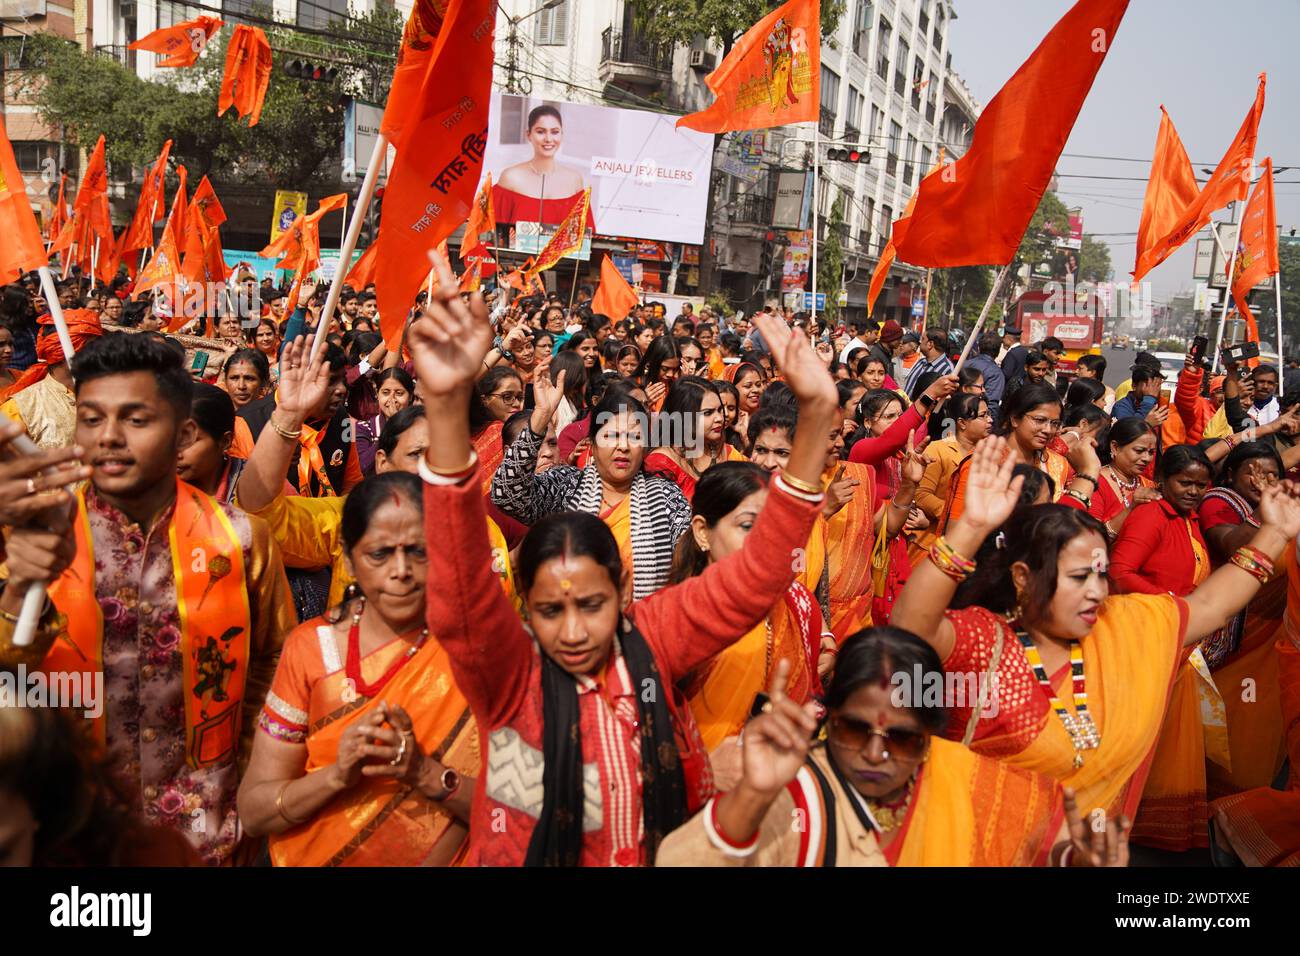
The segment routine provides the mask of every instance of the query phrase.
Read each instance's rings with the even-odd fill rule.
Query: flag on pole
[[[720,66],[704,80],[717,99],[707,108],[680,118],[675,125],[705,132],[719,133],[736,130],[759,129],[806,121],[818,122],[820,115],[820,0],[790,0],[763,18],[740,38]]]
[[[45,247],[27,196],[26,183],[17,165],[11,144],[2,124],[0,124],[0,273],[7,282],[16,279],[23,273],[48,265]]]
[[[105,138],[101,134],[92,152],[74,202],[74,211],[81,213],[91,231],[103,241],[112,242],[113,236],[107,189],[107,176],[105,154]]]
[[[611,257],[606,256],[601,264],[599,284],[591,302],[592,313],[604,315],[616,322],[626,317],[631,310],[639,301],[638,295],[614,264]]]
[[[459,253],[463,261],[468,250],[481,246],[482,235],[490,233],[495,237],[496,225],[492,196],[492,185],[491,174],[488,172],[473,203],[466,224],[465,233],[461,241]]]
[[[387,186],[382,212],[376,280],[381,330],[389,347],[396,348],[401,340],[407,315],[427,274],[428,253],[468,217],[481,171],[486,143],[493,68],[493,34],[496,0],[450,0],[418,93],[404,117],[386,118],[386,128],[396,121],[401,133],[396,158]]]
[[[377,243],[372,243],[355,263],[345,277],[345,284],[357,291],[361,291],[373,281],[378,248]]]
[[[216,115],[221,116],[233,105],[240,119],[248,115],[250,127],[258,123],[272,71],[272,51],[263,29],[240,24],[236,27],[229,44]]]
[[[1137,271],[1144,257],[1153,246],[1167,235],[1187,209],[1195,202],[1200,191],[1185,149],[1170,117],[1162,104],[1160,124],[1138,232],[1134,275],[1136,280],[1140,278]]]
[[[186,324],[183,294],[185,287],[181,269],[182,251],[184,244],[184,228],[187,217],[187,169],[179,163],[176,168],[178,185],[169,213],[153,256],[140,272],[133,287],[133,293],[137,297],[155,289],[163,289],[171,317],[168,329],[173,330]]]
[[[892,233],[898,259],[916,266],[942,267],[1010,263],[1053,174],[1055,166],[1127,8],[1129,0],[1078,0],[986,107],[975,125],[971,146],[963,156],[920,184],[912,215],[894,222]]]
[[[68,220],[68,214],[65,190],[67,174],[61,172],[57,200],[52,210],[50,218],[46,225],[45,238],[52,241],[58,237]]]
[[[1256,184],[1247,204],[1239,230],[1237,255],[1232,291],[1236,307],[1246,321],[1251,340],[1260,341],[1256,322],[1247,304],[1248,295],[1256,285],[1280,271],[1272,163],[1270,158],[1263,159],[1263,173]]]
[[[896,257],[896,250],[892,234],[893,230],[891,223],[891,236],[882,252],[871,279],[868,292],[866,310],[867,318],[871,316],[876,301]],[[945,164],[945,149],[941,146],[936,161],[930,172],[926,174],[926,178],[937,173]],[[902,217],[908,218],[914,209],[919,189],[911,195]]]
[[[434,50],[436,42],[446,17],[450,0],[416,0],[406,23],[381,125],[381,132],[394,147],[399,143],[403,123],[413,114]]]
[[[156,53],[159,57],[156,67],[189,67],[195,63],[210,39],[223,25],[223,21],[214,17],[202,15],[194,19],[155,30],[144,37],[128,45],[129,50],[144,50]]]
[[[189,204],[187,211],[188,227],[182,258],[181,272],[189,281],[199,283],[225,283],[232,271],[226,267],[220,241],[218,227],[226,221],[226,215],[208,178],[204,175]]]
[[[1265,103],[1266,74],[1260,73],[1258,81],[1256,96],[1236,136],[1208,181],[1195,198],[1162,233],[1151,236],[1145,247],[1139,244],[1139,253],[1133,275],[1134,281],[1139,281],[1210,221],[1212,213],[1230,203],[1247,197],[1250,187],[1259,123]]]
[[[159,217],[159,211],[164,199],[164,186],[166,167],[172,143],[170,139],[165,142],[158,158],[146,173],[132,222],[126,228],[119,243],[122,254],[153,246],[153,226]]]
[[[528,273],[529,277],[535,279],[539,273],[553,267],[564,257],[578,252],[581,248],[585,235],[590,195],[590,187],[584,191],[582,198],[575,204],[536,259]]]

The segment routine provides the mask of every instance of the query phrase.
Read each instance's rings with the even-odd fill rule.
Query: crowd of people
[[[1192,354],[1173,382],[1146,352],[1112,391],[1101,355],[1068,362],[1060,340],[1026,343],[1018,328],[980,333],[963,363],[961,335],[856,319],[844,325],[771,306],[750,317],[640,304],[624,317],[593,312],[591,295],[464,295],[441,258],[434,291],[420,296],[394,349],[381,337],[373,289],[344,289],[321,350],[311,348],[327,290],[305,287],[291,315],[283,289],[236,275],[259,308],[176,325],[152,300],[132,301],[127,280],[91,290],[74,276],[57,288],[76,353],[67,363],[38,284],[30,277],[0,291],[0,508],[7,578],[0,594],[0,679],[100,689],[96,703],[0,707],[0,861],[33,864],[746,866],[1117,866],[1209,851],[1257,866],[1300,863],[1300,484],[1300,386],[1278,398],[1279,369],[1232,365],[1213,378]],[[13,640],[25,593],[38,584],[50,591],[33,641]],[[221,343],[216,364],[198,347],[187,335]],[[19,455],[12,442],[25,431],[39,451]]]

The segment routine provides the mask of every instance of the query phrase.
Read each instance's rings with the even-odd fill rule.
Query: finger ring
[[[766,714],[771,713],[773,709],[773,705],[770,700],[763,703],[761,709],[762,713]]]
[[[389,762],[391,766],[396,766],[401,763],[407,749],[407,741],[405,735],[403,735],[400,744],[397,755]]]

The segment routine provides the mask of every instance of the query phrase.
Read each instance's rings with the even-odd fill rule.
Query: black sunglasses
[[[832,714],[829,721],[828,738],[830,742],[847,750],[864,751],[875,736],[883,738],[887,754],[894,757],[917,758],[924,754],[927,744],[927,734],[903,728],[889,728],[885,730],[877,730],[868,723],[837,714]]]

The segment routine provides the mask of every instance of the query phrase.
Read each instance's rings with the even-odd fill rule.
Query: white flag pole
[[[1217,332],[1211,374],[1216,374],[1226,325],[1226,315],[1229,303],[1232,297],[1232,281],[1235,269],[1236,254],[1239,243],[1235,242],[1229,256],[1229,262],[1224,293],[1224,300]],[[1215,231],[1216,241],[1218,237],[1217,228]],[[1221,251],[1223,247],[1220,240],[1219,244]]]
[[[350,268],[352,254],[356,246],[362,225],[372,199],[379,172],[387,153],[387,139],[382,133],[376,138],[362,185],[340,249],[339,261],[318,324],[311,351],[311,359],[315,360],[324,347],[327,332],[340,298],[344,279]]]
[[[811,283],[812,295],[809,328],[815,327],[817,316],[817,304],[818,272],[817,268],[819,228],[819,155],[820,151],[819,120],[813,122],[813,165],[812,204],[813,209],[811,253]]]
[[[955,365],[953,374],[959,372],[967,358],[974,344],[978,339],[989,312],[1012,265],[1008,263],[1001,268],[986,299],[985,303],[972,331],[968,337],[958,361]]]

